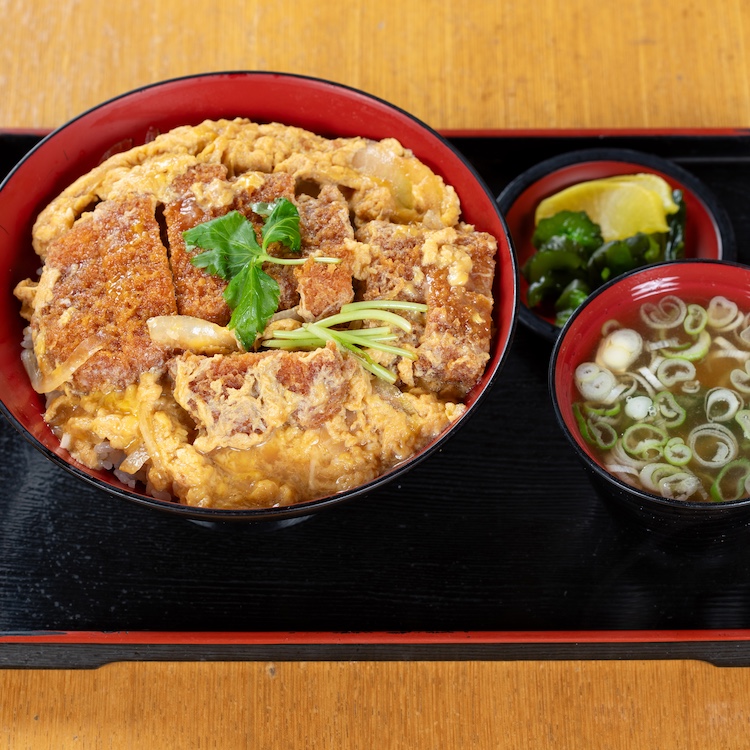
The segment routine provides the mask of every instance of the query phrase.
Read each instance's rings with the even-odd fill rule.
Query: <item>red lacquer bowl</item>
[[[508,232],[492,194],[462,155],[436,132],[406,112],[375,97],[344,86],[308,77],[265,72],[222,72],[175,79],[138,89],[96,106],[50,134],[21,161],[0,186],[0,279],[2,286],[0,317],[0,394],[4,414],[14,426],[53,462],[104,491],[149,507],[203,521],[257,521],[295,519],[365,493],[398,476],[434,451],[471,415],[498,374],[508,352],[515,325],[517,305],[517,272]],[[20,359],[23,322],[19,315],[19,305],[12,292],[16,282],[34,275],[40,263],[31,246],[31,230],[35,217],[44,206],[74,180],[94,167],[109,150],[142,144],[154,130],[164,132],[181,125],[196,125],[205,119],[245,117],[261,122],[273,121],[301,127],[324,136],[362,136],[373,139],[396,138],[456,190],[462,204],[463,220],[498,238],[493,342],[490,361],[483,377],[468,396],[465,414],[417,455],[364,486],[329,497],[282,508],[235,511],[200,509],[160,501],[126,487],[108,472],[91,470],[73,461],[43,420],[43,399],[32,390]]]
[[[595,291],[573,314],[562,329],[553,347],[549,370],[549,388],[557,421],[579,458],[602,493],[630,515],[661,530],[678,532],[687,527],[699,535],[709,531],[719,537],[745,529],[750,523],[750,498],[717,502],[697,502],[666,498],[650,492],[632,487],[603,468],[590,444],[583,438],[573,411],[573,401],[582,401],[575,384],[575,371],[578,365],[594,357],[604,322],[612,320],[628,320],[643,302],[655,302],[666,295],[676,295],[686,299],[706,299],[716,295],[723,295],[737,302],[741,309],[750,310],[750,267],[733,262],[694,259],[658,264],[624,274]]]
[[[727,260],[736,259],[735,237],[731,222],[724,208],[706,185],[678,165],[660,157],[627,149],[602,148],[570,152],[539,163],[513,180],[498,197],[498,203],[509,227],[520,270],[535,251],[531,241],[534,231],[534,216],[537,205],[545,198],[577,183],[616,175],[649,172],[663,177],[672,187],[683,192],[686,208],[685,257]],[[547,340],[554,341],[560,333],[560,327],[556,325],[551,311],[528,307],[526,302],[527,282],[520,273],[519,292],[519,322]]]

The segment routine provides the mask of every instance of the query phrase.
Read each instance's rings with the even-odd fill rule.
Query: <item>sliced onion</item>
[[[32,386],[35,391],[42,394],[52,392],[59,389],[63,384],[70,381],[74,373],[82,366],[95,354],[105,346],[107,340],[105,335],[100,332],[86,338],[77,345],[67,359],[58,365],[48,375],[43,375],[40,369],[33,349],[23,349],[21,356],[22,362],[28,374]]]
[[[622,439],[620,438],[610,451],[607,461],[608,465],[615,464],[630,467],[637,473],[649,462],[645,459],[632,455],[626,451],[623,445]]]
[[[717,295],[710,300],[707,309],[707,320],[708,324],[715,329],[722,331],[726,331],[739,326],[744,319],[744,314],[739,312],[738,304],[721,295]]]
[[[660,384],[665,387],[670,388],[678,383],[693,380],[696,374],[696,370],[695,366],[690,360],[686,360],[674,358],[663,360],[657,369],[656,376]]]
[[[660,462],[653,462],[646,465],[639,473],[639,478],[644,488],[650,491],[662,495],[661,484],[663,479],[672,475],[679,473],[680,469],[668,463]]]
[[[667,476],[663,477],[660,486],[661,493],[663,497],[684,501],[697,495],[702,499],[707,500],[708,496],[699,478],[689,471],[683,470]]]
[[[745,324],[742,330],[738,331],[736,335],[742,345],[750,347],[750,325],[747,324],[748,320],[747,315],[743,323]]]
[[[743,437],[746,439],[750,439],[750,410],[741,409],[735,416],[735,420],[741,428],[743,432]]]
[[[701,425],[693,429],[688,436],[687,443],[693,453],[694,460],[708,468],[718,468],[728,463],[737,457],[739,450],[737,439],[729,429],[722,424],[713,423]]]
[[[694,474],[682,468],[666,463],[659,462],[646,465],[640,472],[639,477],[644,488],[663,497],[681,500],[686,500],[697,493],[705,497],[707,493],[703,490],[700,480]]]
[[[666,348],[673,348],[679,345],[679,339],[675,337],[671,338],[646,342],[643,346],[649,351],[657,351]]]
[[[738,348],[728,340],[722,336],[717,336],[714,340],[714,348],[710,353],[711,359],[725,358],[736,359],[743,362],[750,360],[750,352]]]
[[[644,303],[640,308],[641,317],[645,324],[651,328],[673,328],[682,324],[685,319],[687,311],[687,307],[684,301],[673,295],[667,295],[660,300],[658,304],[648,303]]]
[[[699,380],[688,380],[683,383],[681,387],[682,392],[686,394],[692,395],[698,393],[700,389],[701,385]]]
[[[642,367],[638,369],[638,373],[642,376],[644,380],[648,382],[654,391],[662,390],[664,386],[657,376],[647,367]]]
[[[643,376],[638,373],[632,372],[628,372],[619,376],[620,386],[626,386],[624,391],[619,395],[622,397],[627,397],[632,395],[641,388],[647,395],[653,397],[656,391],[649,381],[646,380]]]
[[[137,473],[150,458],[149,454],[144,445],[140,445],[133,451],[119,464],[118,469],[131,475]]]
[[[232,352],[239,350],[239,345],[235,336],[229,329],[196,317],[180,315],[155,316],[147,320],[148,331],[152,341],[156,344],[165,347],[190,351],[197,354],[212,354]]]
[[[729,388],[717,387],[709,390],[706,394],[704,403],[706,416],[709,422],[726,422],[731,421],[739,410],[743,408],[744,402],[738,393]]]
[[[605,468],[611,473],[620,479],[630,484],[634,484],[633,480],[637,480],[639,476],[639,471],[634,467],[629,465],[614,463],[606,463]]]
[[[610,319],[605,322],[602,326],[601,331],[601,336],[607,336],[613,331],[621,327],[621,324],[615,319]]]
[[[608,370],[600,367],[594,363],[584,363],[579,365],[575,372],[576,385],[583,398],[588,401],[594,401],[600,403],[606,402],[616,384],[615,376]]]
[[[750,374],[747,373],[745,369],[734,368],[730,373],[730,382],[739,392],[746,394],[750,394]]]

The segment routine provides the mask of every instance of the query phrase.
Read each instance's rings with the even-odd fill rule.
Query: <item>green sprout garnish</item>
[[[325,346],[328,341],[334,341],[339,348],[352,354],[367,371],[390,383],[395,383],[397,377],[392,371],[373,360],[366,350],[371,349],[414,360],[417,356],[411,351],[389,343],[399,339],[392,327],[408,332],[412,330],[411,322],[392,310],[401,310],[409,312],[425,312],[428,305],[396,300],[377,300],[350,303],[342,306],[340,312],[313,323],[304,323],[297,329],[274,331],[273,337],[263,342],[265,347],[290,350],[312,350]],[[364,320],[379,321],[388,325],[365,328],[357,327]],[[348,324],[347,328],[333,328]]]

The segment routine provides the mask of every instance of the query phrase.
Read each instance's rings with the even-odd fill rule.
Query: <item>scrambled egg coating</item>
[[[142,487],[157,498],[203,507],[238,509],[284,505],[331,495],[369,482],[429,444],[466,410],[462,401],[481,376],[489,358],[496,239],[461,222],[457,193],[395,139],[326,138],[295,127],[234,119],[177,128],[147,143],[113,155],[69,186],[38,215],[32,243],[43,264],[39,278],[22,281],[15,290],[29,331],[23,357],[35,388],[48,396],[46,418],[72,456],[88,467],[112,469],[123,483]],[[405,312],[413,327],[394,342],[411,357],[372,351],[372,359],[393,369],[397,381],[392,385],[370,374],[351,353],[332,342],[314,351],[264,350],[262,335],[255,351],[243,351],[225,331],[231,314],[223,295],[227,282],[193,265],[182,233],[201,223],[237,210],[252,222],[259,237],[263,219],[252,207],[282,197],[296,204],[300,218],[302,265],[263,264],[280,288],[279,306],[268,331],[317,321],[358,300],[406,300],[427,304],[426,313]],[[165,340],[154,336],[153,321],[202,331]],[[220,346],[205,345],[213,330],[223,331]],[[271,255],[286,255],[285,247],[271,245]],[[339,259],[337,263],[316,263],[315,256]]]

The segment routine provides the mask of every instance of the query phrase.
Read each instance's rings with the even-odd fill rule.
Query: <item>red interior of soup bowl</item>
[[[630,318],[635,307],[646,301],[658,299],[669,293],[687,299],[704,298],[721,294],[750,308],[750,268],[736,263],[705,260],[687,260],[661,264],[631,272],[610,283],[591,295],[564,327],[554,349],[550,366],[550,386],[558,415],[565,425],[567,434],[593,463],[597,463],[591,448],[580,435],[573,412],[572,405],[579,397],[575,384],[575,371],[578,365],[593,358],[601,335],[602,324],[612,319]]]
[[[35,275],[40,263],[31,246],[31,229],[36,216],[44,206],[74,180],[98,164],[106,153],[144,143],[154,132],[165,132],[179,125],[195,125],[206,119],[245,117],[261,122],[273,121],[304,128],[325,136],[362,136],[373,139],[396,138],[456,190],[461,202],[463,220],[495,236],[499,244],[495,287],[494,336],[491,358],[484,376],[468,397],[468,416],[497,373],[509,347],[515,323],[517,288],[515,260],[506,227],[492,195],[463,157],[433,130],[403,111],[379,99],[350,88],[312,78],[275,73],[229,72],[183,78],[148,86],[109,101],[85,113],[48,136],[16,167],[0,188],[0,281],[2,288],[0,315],[0,395],[6,415],[18,428],[27,430],[34,444],[54,460],[70,469],[71,460],[43,420],[43,399],[32,390],[20,359],[23,322],[12,290],[18,281]],[[142,494],[142,502],[190,515],[256,519],[305,514],[316,507],[335,501],[337,497],[266,511],[206,511],[157,501]],[[108,473],[93,471],[72,462],[72,471],[85,479],[134,500],[140,498]],[[359,494],[396,475],[434,449],[447,433],[443,434],[417,456],[374,482],[346,495]]]

